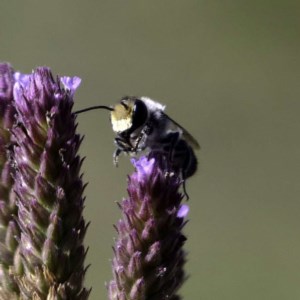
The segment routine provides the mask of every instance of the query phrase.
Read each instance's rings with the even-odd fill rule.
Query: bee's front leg
[[[122,153],[122,150],[119,148],[118,148],[114,151],[113,156],[113,163],[117,168],[118,166],[119,155]]]
[[[113,162],[115,166],[118,166],[118,161],[119,155],[123,152],[128,153],[132,152],[132,146],[129,141],[125,137],[119,136],[117,136],[114,141],[114,142],[117,147],[113,155]]]

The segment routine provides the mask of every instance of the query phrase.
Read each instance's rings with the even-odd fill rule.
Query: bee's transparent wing
[[[177,127],[181,129],[182,131],[183,138],[187,141],[189,145],[193,147],[195,149],[200,149],[200,146],[196,139],[184,128],[179,124],[163,112],[162,111],[162,115],[169,120]]]

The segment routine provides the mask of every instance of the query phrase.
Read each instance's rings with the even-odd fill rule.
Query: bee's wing
[[[171,118],[166,114],[163,111],[162,113],[163,117],[167,118],[170,121],[177,127],[181,129],[182,131],[183,138],[187,141],[189,145],[193,147],[195,149],[200,149],[200,146],[196,139],[184,128],[179,124]]]

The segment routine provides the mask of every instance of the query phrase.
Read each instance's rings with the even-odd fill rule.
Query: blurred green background
[[[167,105],[167,113],[190,131],[199,141],[202,147],[198,154],[200,165],[199,172],[187,183],[190,196],[190,221],[186,227],[188,259],[186,270],[190,277],[180,292],[184,299],[225,300],[300,299],[300,160],[299,156],[300,106],[300,1],[181,1],[177,0],[157,1],[31,1],[2,0],[0,6],[0,60],[11,62],[16,69],[25,73],[40,65],[50,66],[55,74],[81,76],[83,82],[76,96],[75,110],[98,104],[114,104],[122,95],[146,95]],[[84,164],[84,179],[88,182],[85,215],[91,222],[85,243],[90,247],[86,263],[91,265],[87,273],[86,286],[93,288],[91,299],[106,299],[105,281],[111,280],[110,259],[112,255],[113,238],[116,234],[112,226],[121,215],[115,202],[126,196],[126,175],[133,170],[126,157],[121,157],[119,169],[112,165],[113,135],[106,110],[78,116],[80,134],[86,135],[80,154],[87,157]]]

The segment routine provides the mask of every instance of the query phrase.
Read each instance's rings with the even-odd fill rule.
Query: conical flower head
[[[157,155],[151,158],[143,157],[138,160],[132,160],[136,170],[129,178],[128,187],[129,197],[120,203],[123,217],[116,226],[118,237],[114,248],[115,256],[113,260],[113,266],[114,280],[109,283],[109,296],[111,300],[121,300],[125,299],[138,300],[179,299],[176,293],[184,280],[183,266],[185,262],[185,254],[182,248],[185,240],[182,230],[188,210],[186,205],[181,204],[182,196],[179,192],[181,181],[178,174],[172,172],[164,158]]]
[[[20,246],[20,256],[24,267],[23,274],[15,274],[21,291],[22,297],[26,299],[87,299],[88,291],[83,286],[85,250],[83,244],[86,227],[82,214],[84,201],[82,195],[84,187],[81,177],[80,168],[82,161],[77,153],[82,138],[76,132],[75,116],[71,112],[73,104],[73,95],[80,82],[79,78],[62,77],[54,80],[49,68],[38,68],[31,75],[15,74],[14,99],[17,112],[17,121],[13,131],[15,141],[12,153],[13,163],[15,170],[15,192],[17,196],[18,210],[18,220],[21,231]]]

